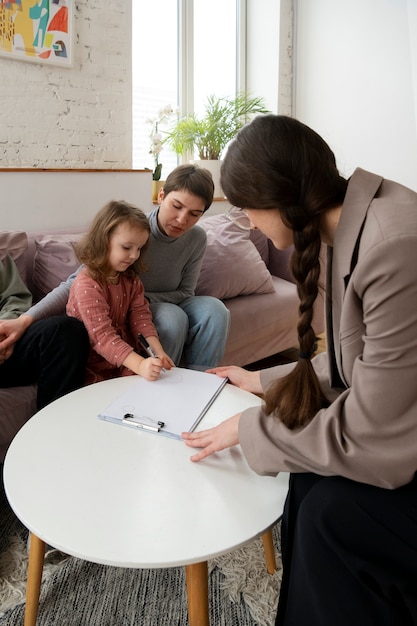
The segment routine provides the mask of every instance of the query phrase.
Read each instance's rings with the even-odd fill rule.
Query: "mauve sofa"
[[[196,290],[198,295],[213,295],[223,300],[231,314],[231,327],[222,364],[247,365],[297,345],[298,296],[288,268],[291,250],[278,251],[260,231],[244,231],[223,215],[205,215],[199,223],[207,232],[208,244]],[[50,233],[0,232],[0,260],[8,253],[14,258],[21,274],[34,296],[34,301],[38,300],[70,275],[79,264],[74,253],[73,245],[80,237],[83,231],[79,229]],[[10,442],[19,429],[36,412],[36,386],[27,386],[0,390],[0,462],[2,462]],[[324,331],[323,301],[319,297],[315,310],[314,327],[317,335]]]

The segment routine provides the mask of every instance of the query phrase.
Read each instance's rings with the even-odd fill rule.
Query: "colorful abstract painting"
[[[30,61],[40,63],[46,63],[63,66],[72,66],[73,57],[73,0],[18,0],[12,1],[0,0],[0,55],[16,60]]]

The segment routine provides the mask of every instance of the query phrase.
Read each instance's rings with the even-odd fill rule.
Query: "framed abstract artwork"
[[[71,67],[73,63],[73,18],[74,0],[16,0],[12,1],[0,0],[0,55],[15,60],[49,64],[65,67]]]

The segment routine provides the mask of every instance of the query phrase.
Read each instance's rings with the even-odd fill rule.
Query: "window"
[[[237,38],[236,33],[237,16],[236,11],[236,0],[210,0],[209,4],[206,0],[194,0],[194,77],[193,81],[194,101],[194,111],[198,114],[204,111],[204,102],[207,96],[213,94],[220,96],[232,96],[236,91],[237,62],[236,53]]]
[[[174,0],[160,0],[156,3],[134,0],[132,4],[132,91],[133,139],[133,168],[142,169],[146,167],[154,169],[153,155],[149,154],[151,125],[146,121],[157,118],[158,112],[170,104],[175,109],[179,106],[182,114],[194,112],[198,115],[203,112],[205,99],[210,95],[229,96],[237,91],[239,62],[238,47],[238,20],[242,13],[241,7],[245,4],[244,0]],[[159,161],[163,163],[162,178],[166,177],[178,163],[178,157],[164,145]],[[160,128],[162,132],[170,126],[162,124]]]
[[[153,156],[149,154],[150,144],[149,136],[151,127],[147,120],[156,118],[159,110],[170,104],[175,108],[177,102],[178,84],[178,66],[177,3],[173,0],[158,0],[158,2],[147,2],[135,0],[132,3],[132,127],[133,147],[132,164],[134,169],[153,168]],[[170,155],[164,150],[164,175],[168,173],[167,169],[173,169],[177,163],[176,155]]]

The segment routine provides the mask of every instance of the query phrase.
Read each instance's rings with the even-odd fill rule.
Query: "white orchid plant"
[[[174,113],[174,111],[171,105],[167,105],[159,111],[156,118],[148,119],[146,122],[151,125],[150,140],[150,147],[149,154],[152,154],[154,159],[153,180],[157,181],[160,180],[162,171],[162,164],[159,160],[160,154],[162,150],[164,141],[159,128],[161,124],[166,123]]]

